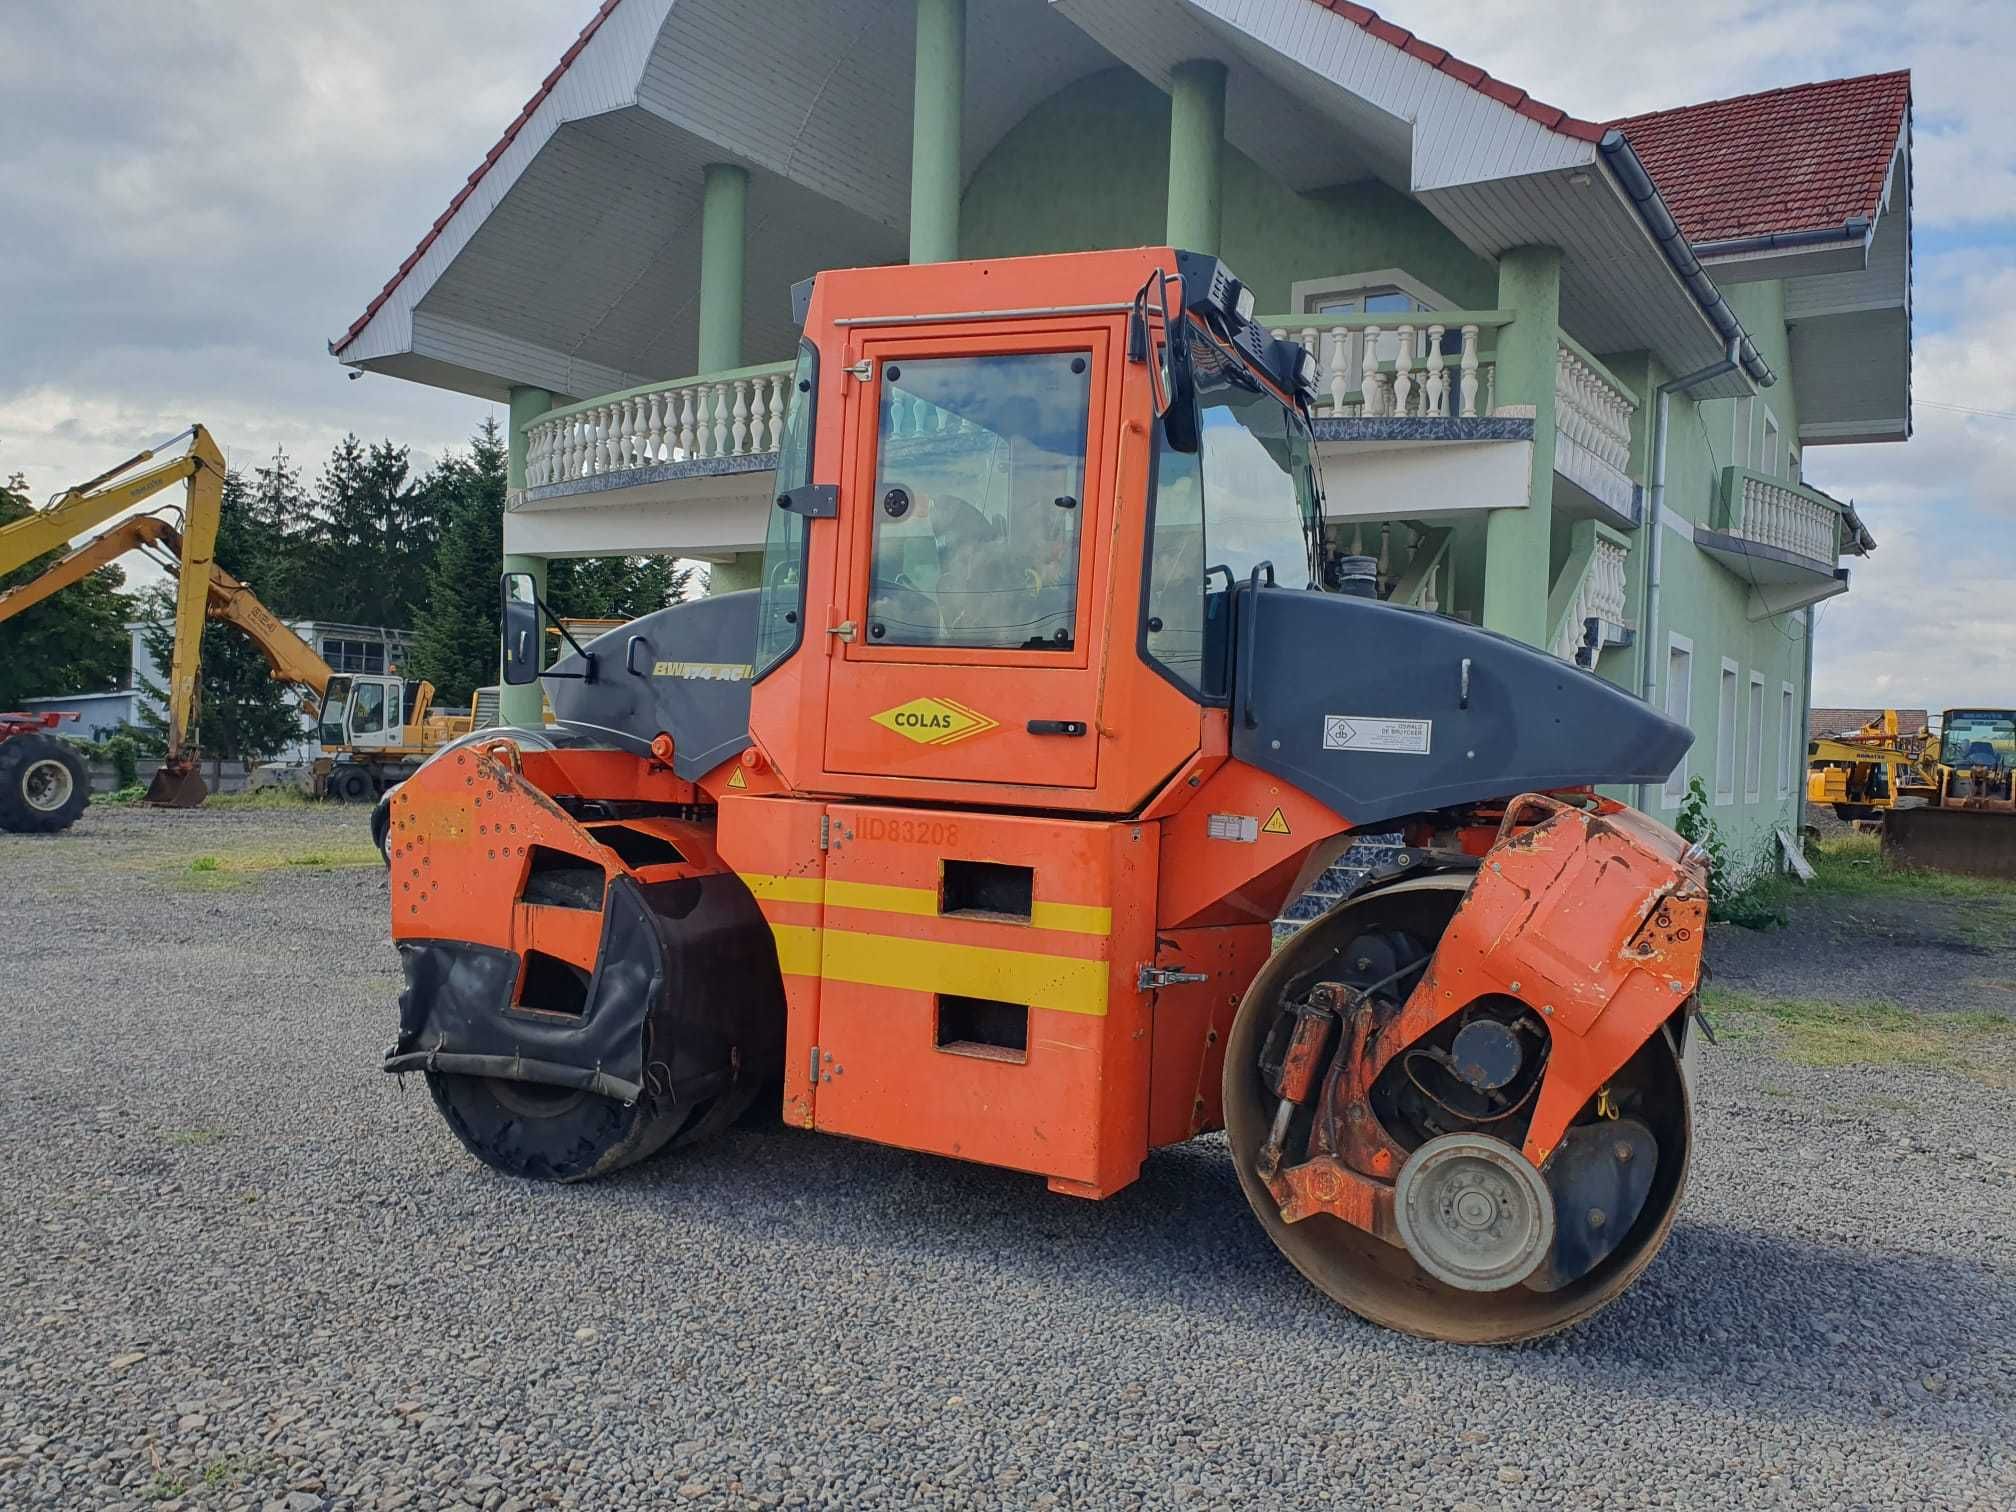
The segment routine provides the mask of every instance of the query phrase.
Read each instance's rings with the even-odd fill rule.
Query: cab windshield
[[[1283,588],[1319,588],[1317,552],[1321,503],[1310,431],[1303,417],[1260,384],[1234,355],[1200,334],[1190,344],[1198,410],[1199,449],[1191,455],[1172,450],[1159,426],[1143,646],[1148,657],[1180,684],[1209,698],[1223,694],[1222,662],[1229,590],[1257,572]]]
[[[330,678],[324,690],[321,709],[319,734],[322,744],[339,745],[347,741],[345,726],[352,680],[344,675]]]
[[[1957,710],[1947,714],[1941,736],[1941,761],[1950,766],[2005,768],[2016,766],[2016,711],[1996,710]]]

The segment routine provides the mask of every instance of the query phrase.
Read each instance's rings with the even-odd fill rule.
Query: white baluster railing
[[[1765,476],[1738,471],[1741,487],[1732,503],[1731,533],[1737,537],[1805,557],[1831,567],[1839,558],[1839,515],[1832,509],[1793,486]]]
[[[1558,631],[1552,652],[1564,660],[1573,661],[1584,643],[1586,621],[1593,617],[1610,624],[1625,624],[1628,547],[1599,532],[1595,540],[1593,553]]]
[[[1491,411],[1491,386],[1496,364],[1480,358],[1481,324],[1448,322],[1431,314],[1416,320],[1291,325],[1284,322],[1267,328],[1276,339],[1294,339],[1317,356],[1320,370],[1315,412],[1319,417],[1438,416],[1473,418]],[[1445,339],[1453,332],[1460,338],[1457,351],[1444,352]]]
[[[1618,473],[1628,474],[1631,444],[1630,423],[1637,402],[1630,395],[1578,349],[1563,341],[1557,346],[1556,402],[1556,430],[1572,439]]]
[[[680,379],[574,405],[534,420],[527,428],[527,485],[537,487],[668,463],[771,453],[780,447],[791,363],[777,363],[726,374]]]

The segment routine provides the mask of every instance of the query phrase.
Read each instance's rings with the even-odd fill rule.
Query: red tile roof
[[[1576,118],[1557,108],[1534,99],[1526,91],[1491,77],[1487,72],[1387,21],[1368,8],[1348,0],[1312,0],[1317,4],[1354,24],[1374,36],[1553,131],[1592,143],[1599,141],[1606,129],[1600,124]]]
[[[1906,70],[1802,85],[1640,115],[1610,123],[1630,141],[1688,240],[1698,244],[1768,233],[1833,228],[1855,217],[1874,217],[1910,103],[1910,73]]]
[[[330,344],[331,353],[339,355],[362,331],[413,266],[423,256],[499,157],[503,154],[621,0],[604,0],[552,71],[545,78],[514,119],[421,240],[343,336]]]

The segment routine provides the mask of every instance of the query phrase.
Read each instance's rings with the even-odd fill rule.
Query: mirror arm
[[[558,616],[553,614],[548,604],[535,593],[533,601],[540,613],[546,617],[559,632],[568,645],[583,660],[583,670],[578,672],[556,672],[550,669],[542,669],[540,676],[583,681],[592,685],[597,681],[598,654],[586,649],[578,642]]]

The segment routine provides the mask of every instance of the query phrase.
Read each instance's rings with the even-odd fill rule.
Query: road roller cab
[[[760,1096],[792,1125],[1033,1172],[1061,1193],[1103,1198],[1133,1182],[1150,1150],[1224,1127],[1249,1198],[1283,1252],[1333,1297],[1388,1325],[1470,1340],[1526,1337],[1584,1316],[1643,1268],[1671,1223],[1690,1138],[1677,1049],[1698,979],[1706,881],[1699,856],[1657,823],[1589,792],[1593,785],[1664,779],[1690,737],[1628,694],[1538,650],[1434,615],[1322,590],[1321,485],[1307,416],[1314,362],[1249,323],[1250,296],[1216,258],[1146,250],[827,273],[796,293],[801,328],[759,589],[670,606],[571,650],[543,675],[556,726],[483,731],[436,757],[390,799],[383,819],[407,989],[388,1070],[423,1072],[459,1137],[503,1170],[571,1180],[721,1128]],[[1276,952],[1272,922],[1359,832],[1402,833],[1394,859]],[[545,617],[528,578],[505,579],[505,678],[536,677]]]

